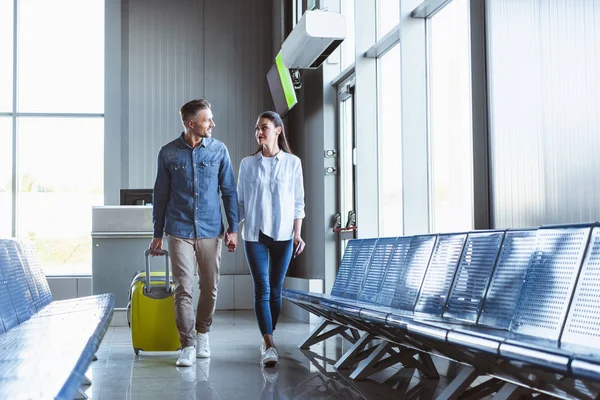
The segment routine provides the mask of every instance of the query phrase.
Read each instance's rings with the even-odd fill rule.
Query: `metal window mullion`
[[[431,79],[431,64],[432,60],[431,47],[431,19],[425,19],[425,50],[426,96],[427,107],[426,114],[426,129],[427,151],[427,165],[428,171],[427,175],[428,179],[428,220],[429,232],[434,232],[434,226],[435,220],[434,207],[433,203],[435,198],[434,188],[434,184],[432,176],[433,171],[432,140],[432,103],[431,88],[432,84]]]
[[[101,113],[64,113],[42,112],[17,112],[16,115],[18,117],[43,118],[103,118],[105,114]]]
[[[491,190],[489,132],[489,112],[488,91],[489,87],[487,71],[487,31],[485,15],[486,11],[486,1],[469,1],[470,35],[470,47],[472,126],[472,150],[473,164],[472,168],[473,202],[473,229],[490,229],[493,225],[491,219],[491,206],[490,194]]]
[[[426,18],[424,19],[430,18],[433,16],[451,2],[453,0],[425,0],[416,8],[412,11],[411,16],[413,18]]]
[[[364,54],[365,57],[370,58],[378,58],[382,56],[400,42],[400,23],[393,28],[383,37],[370,47]]]
[[[348,80],[347,79],[355,74],[355,62],[350,65],[335,78],[331,81],[331,85],[335,87],[339,86],[339,85],[344,82]]]

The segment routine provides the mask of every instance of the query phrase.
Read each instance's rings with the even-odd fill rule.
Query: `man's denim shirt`
[[[203,138],[200,145],[193,148],[184,141],[182,132],[180,137],[162,147],[158,154],[157,173],[153,195],[154,238],[162,238],[164,233],[183,238],[212,238],[220,236],[224,232],[219,195],[220,190],[229,227],[228,232],[238,232],[238,204],[235,180],[228,150],[222,142],[211,138]]]

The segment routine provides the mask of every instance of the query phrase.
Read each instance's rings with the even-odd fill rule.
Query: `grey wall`
[[[110,205],[118,204],[120,188],[149,188],[153,186],[156,168],[156,155],[161,146],[177,137],[182,130],[178,112],[181,105],[194,98],[206,98],[211,102],[216,125],[212,135],[228,146],[236,175],[242,158],[251,153],[255,147],[254,124],[259,113],[273,107],[265,76],[275,56],[275,31],[282,29],[276,22],[282,9],[274,6],[273,0],[106,0],[106,95],[105,118],[105,204]],[[223,252],[222,274],[248,274],[242,250],[232,254]]]
[[[156,154],[160,146],[176,137],[182,129],[177,110],[189,99],[204,97],[212,103],[216,126],[214,136],[226,144],[236,168],[243,157],[253,150],[255,142],[253,129],[256,116],[272,104],[265,77],[273,59],[270,0],[178,0],[166,2],[159,0],[129,0],[128,64],[129,88],[128,111],[128,187],[135,188],[150,187],[154,183]]]
[[[545,224],[596,221],[600,219],[600,192],[597,188],[600,177],[600,51],[600,30],[591,28],[600,24],[600,3],[580,0],[566,2],[557,0],[534,0],[528,1],[490,0],[486,3],[488,8],[488,46],[492,204],[493,227],[510,228],[534,226]]]
[[[304,179],[306,216],[303,222],[303,230],[302,234],[307,246],[303,255],[292,262],[288,275],[299,278],[324,278],[324,231],[323,227],[324,213],[324,176],[323,159],[324,149],[323,104],[322,75],[319,71],[302,71],[303,87],[298,93],[298,104],[288,113],[290,144],[294,153],[302,159]]]
[[[325,290],[328,291],[332,285],[336,270],[330,266],[336,265],[336,238],[332,232],[331,218],[338,208],[336,196],[337,184],[337,176],[325,176],[325,166],[337,166],[337,160],[323,157],[326,149],[335,149],[337,145],[336,124],[336,91],[330,82],[340,73],[340,66],[333,54],[318,70],[302,70],[303,87],[297,92],[299,102],[290,112],[288,116],[290,143],[295,154],[302,159],[304,176],[306,216],[303,222],[303,238],[307,245],[306,250],[302,256],[292,261],[288,276],[300,278],[325,279]],[[333,11],[340,10],[337,1],[321,1],[318,7],[325,7]]]

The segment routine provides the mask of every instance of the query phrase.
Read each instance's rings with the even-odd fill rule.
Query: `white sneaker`
[[[264,344],[262,345],[261,346],[261,364],[265,366],[266,367],[274,367],[275,365],[278,361],[278,355],[277,350],[273,347],[271,347],[265,350],[265,348]]]
[[[196,357],[199,358],[206,358],[210,357],[210,353],[209,340],[208,333],[198,333],[196,337]]]
[[[179,358],[176,363],[176,366],[189,367],[190,367],[194,364],[196,360],[194,356],[194,346],[189,346],[182,349],[181,354]]]

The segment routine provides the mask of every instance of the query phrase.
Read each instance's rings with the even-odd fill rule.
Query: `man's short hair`
[[[207,100],[203,99],[196,99],[188,102],[181,107],[180,112],[181,120],[184,125],[190,119],[196,116],[197,113],[201,110],[207,109],[211,108],[211,104]]]

